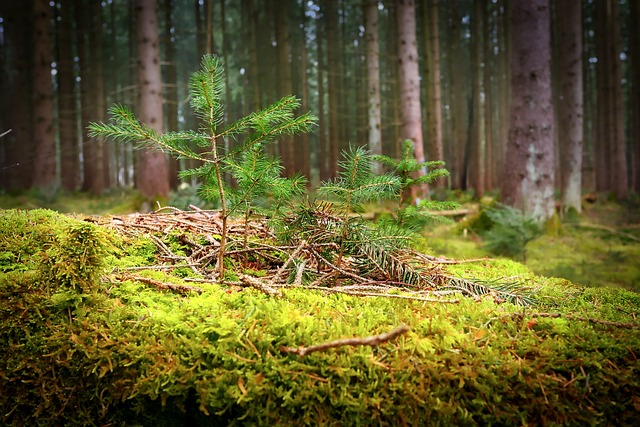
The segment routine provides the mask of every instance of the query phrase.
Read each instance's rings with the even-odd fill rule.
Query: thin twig
[[[284,271],[288,266],[299,254],[302,250],[307,244],[305,240],[302,240],[298,246],[292,254],[289,257],[285,263],[280,267],[276,273],[272,278],[269,283],[270,286],[273,286],[280,277]]]
[[[169,290],[183,294],[187,294],[191,292],[202,293],[203,291],[201,288],[187,285],[180,285],[171,283],[163,282],[158,281],[153,279],[141,276],[133,275],[128,275],[117,278],[121,281],[128,280],[134,280],[151,285],[161,290]]]
[[[249,286],[257,289],[263,292],[268,295],[273,296],[282,296],[279,290],[274,288],[267,284],[256,278],[242,273],[238,273],[238,276],[242,283]]]
[[[324,263],[336,271],[357,281],[360,282],[364,281],[365,279],[358,275],[347,271],[335,265],[329,261],[324,258],[319,252],[312,248],[310,248],[314,255],[318,258]]]
[[[461,302],[459,299],[454,299],[446,300],[434,298],[430,298],[419,296],[415,296],[399,294],[394,294],[383,292],[370,292],[354,290],[344,289],[341,287],[330,287],[314,286],[308,285],[310,286],[301,286],[307,289],[321,290],[330,293],[338,293],[355,296],[370,296],[396,298],[439,303],[451,303],[453,304]]]
[[[299,354],[298,356],[303,357],[311,353],[315,352],[343,346],[358,346],[363,345],[372,346],[376,346],[391,340],[409,331],[411,329],[406,325],[400,325],[400,326],[388,332],[379,335],[375,335],[362,338],[359,337],[342,339],[331,341],[307,347],[288,347],[284,346],[280,349],[284,352]]]

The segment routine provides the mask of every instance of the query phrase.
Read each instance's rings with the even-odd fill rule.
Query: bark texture
[[[573,1],[564,1],[557,4],[557,28],[559,53],[558,57],[559,75],[557,103],[558,130],[560,154],[560,179],[562,198],[562,204],[564,209],[574,208],[579,213],[581,209],[582,169],[583,141],[583,85],[582,64],[581,3]]]
[[[422,126],[420,91],[420,82],[416,36],[415,5],[414,0],[400,0],[396,1],[397,13],[399,82],[401,121],[401,138],[412,140],[414,147],[414,153],[418,162],[425,162]],[[426,187],[421,189],[420,193],[412,194],[414,200],[428,196]]]
[[[370,151],[375,154],[382,154],[381,102],[380,97],[380,79],[378,21],[378,8],[377,1],[373,0],[368,0],[364,6],[365,37],[366,47],[367,75],[367,94],[368,116],[368,146]]]
[[[56,183],[55,137],[53,122],[53,92],[51,72],[52,53],[51,36],[52,31],[51,24],[52,13],[48,0],[35,0],[34,5],[34,67],[33,76],[34,98],[34,138],[36,154],[32,187],[38,187],[47,192],[55,191]]]
[[[61,168],[61,185],[64,190],[75,191],[79,185],[79,166],[77,120],[76,96],[75,89],[75,74],[73,68],[73,40],[72,36],[73,28],[73,3],[69,0],[60,2],[60,14],[58,22],[58,86],[59,90],[58,101]]]
[[[504,201],[541,221],[548,219],[554,214],[554,115],[552,97],[550,64],[551,58],[550,31],[550,12],[548,0],[516,0],[511,3],[511,26],[512,30],[511,47],[511,108],[509,136],[506,161],[506,178],[503,183],[502,192]]]
[[[156,13],[156,0],[136,0],[135,6],[137,25],[138,62],[139,114],[141,121],[158,131],[162,132],[162,95],[159,48],[158,27]],[[144,149],[140,151],[136,186],[143,196],[150,200],[157,197],[167,197],[169,192],[168,170],[165,155],[161,152]]]

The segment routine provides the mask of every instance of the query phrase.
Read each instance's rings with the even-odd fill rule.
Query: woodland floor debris
[[[471,279],[455,277],[443,270],[444,265],[461,262],[454,260],[430,256],[408,249],[398,249],[384,257],[392,261],[384,265],[377,261],[374,254],[362,253],[375,267],[364,271],[358,267],[359,260],[353,255],[341,259],[341,265],[336,265],[332,258],[338,248],[335,243],[310,243],[303,239],[292,245],[279,244],[265,217],[257,217],[247,221],[232,221],[228,223],[226,256],[241,270],[221,279],[217,274],[216,263],[220,246],[219,241],[222,225],[219,212],[197,209],[185,211],[170,207],[161,212],[95,218],[91,220],[114,229],[124,235],[133,237],[148,236],[158,248],[158,259],[161,263],[147,268],[161,270],[188,267],[203,281],[253,287],[273,296],[281,295],[277,288],[300,286],[332,293],[342,293],[352,295],[412,299],[431,302],[455,303],[459,300],[447,297],[452,293],[460,293],[476,298],[489,297],[498,302],[507,300],[520,305],[534,305],[534,290],[516,281],[485,283]],[[188,288],[148,281],[152,286],[185,292]],[[302,276],[312,271],[315,279],[303,285]],[[261,277],[252,276],[248,270],[262,272]],[[121,279],[127,279],[127,270],[119,272]],[[173,241],[177,249],[171,249],[166,239]]]

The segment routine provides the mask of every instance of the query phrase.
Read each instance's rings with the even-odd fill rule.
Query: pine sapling
[[[317,119],[309,114],[294,116],[301,103],[293,96],[284,97],[270,106],[231,123],[225,123],[225,113],[222,101],[224,92],[224,70],[219,59],[212,55],[205,55],[202,60],[201,69],[192,75],[189,84],[189,91],[192,107],[201,124],[197,131],[170,132],[161,134],[138,120],[130,109],[121,105],[114,105],[109,111],[112,123],[90,123],[90,135],[97,137],[107,137],[124,142],[135,142],[140,147],[149,147],[165,151],[180,159],[194,159],[202,166],[180,172],[182,178],[195,177],[202,181],[198,191],[199,196],[206,201],[219,201],[221,209],[222,229],[217,263],[219,280],[224,280],[224,259],[227,237],[227,224],[229,216],[240,210],[247,212],[247,203],[251,203],[250,196],[255,187],[255,182],[247,184],[243,193],[239,197],[224,180],[224,171],[238,172],[237,159],[257,145],[272,142],[282,136],[289,136],[310,131]],[[227,143],[231,139],[238,141],[238,147],[230,151]],[[256,169],[248,173],[266,174]],[[276,185],[282,182],[274,181]]]
[[[341,216],[341,225],[338,260],[336,265],[340,266],[351,227],[354,219],[349,215],[353,212],[363,212],[362,204],[370,201],[393,198],[399,189],[401,182],[398,177],[390,174],[376,175],[374,171],[373,157],[369,151],[362,147],[355,148],[351,147],[348,151],[343,152],[343,160],[339,163],[340,171],[335,179],[323,183],[318,190],[320,194],[334,199],[338,202],[337,209]]]
[[[427,199],[418,201],[414,206],[411,202],[411,188],[434,182],[440,178],[448,176],[449,172],[443,168],[445,162],[439,161],[418,162],[415,157],[413,143],[407,139],[403,143],[402,157],[398,160],[382,155],[374,155],[373,159],[390,169],[392,173],[400,179],[400,194],[398,207],[395,213],[395,221],[398,226],[410,229],[422,228],[428,222],[442,219],[429,211],[439,211],[457,208],[457,204],[451,202],[435,201]]]

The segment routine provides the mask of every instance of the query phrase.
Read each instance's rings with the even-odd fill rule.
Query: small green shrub
[[[542,234],[543,228],[532,218],[524,214],[519,210],[509,206],[500,204],[496,204],[495,206],[485,209],[484,213],[490,222],[488,229],[480,234],[484,240],[484,245],[485,249],[492,253],[497,255],[506,256],[521,260],[526,262],[526,246],[528,242],[538,237]]]

